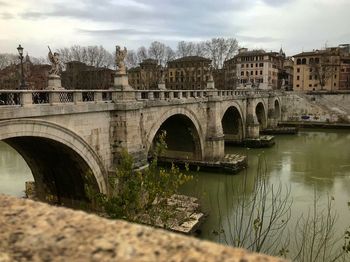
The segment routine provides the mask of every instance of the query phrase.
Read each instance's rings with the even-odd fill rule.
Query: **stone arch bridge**
[[[282,94],[274,91],[250,90],[197,90],[181,91],[159,90],[155,91],[81,90],[37,91],[32,90],[14,91],[0,91],[0,139],[16,149],[23,157],[29,166],[37,183],[39,195],[54,194],[63,199],[75,199],[80,200],[85,198],[84,187],[85,174],[90,174],[98,191],[108,193],[107,181],[109,172],[113,172],[118,161],[121,150],[125,149],[134,156],[136,166],[141,167],[147,163],[147,157],[158,134],[164,129],[167,133],[166,140],[168,147],[165,155],[170,158],[215,161],[224,157],[225,141],[238,142],[246,138],[257,138],[261,129],[277,125],[281,115]]]

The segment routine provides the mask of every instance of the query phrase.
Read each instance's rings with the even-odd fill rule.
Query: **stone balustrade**
[[[51,104],[49,105],[70,103],[74,104],[81,103],[96,103],[101,102],[106,103],[114,101],[125,100],[150,101],[165,101],[181,99],[183,100],[192,99],[206,99],[209,97],[217,97],[225,99],[237,99],[249,96],[263,96],[268,95],[272,91],[262,90],[215,90],[209,89],[211,90],[129,90],[125,91],[117,90],[0,90],[0,106],[23,106],[32,105]]]

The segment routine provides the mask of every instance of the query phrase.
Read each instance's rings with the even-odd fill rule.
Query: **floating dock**
[[[177,159],[161,157],[158,158],[158,164],[166,166],[170,166],[173,163],[183,169],[187,164],[191,171],[192,170],[210,171],[221,172],[229,174],[235,174],[247,167],[247,157],[243,155],[235,154],[226,154],[222,160],[218,161],[209,161]]]
[[[297,134],[298,132],[298,128],[296,127],[277,127],[273,128],[268,128],[261,131],[260,133],[264,135],[288,135]]]
[[[274,136],[268,135],[264,135],[257,138],[251,138],[245,139],[243,140],[243,144],[245,147],[254,148],[265,148],[273,146],[275,143]]]

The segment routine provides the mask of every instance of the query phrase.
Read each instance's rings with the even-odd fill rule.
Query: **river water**
[[[348,204],[350,200],[350,132],[346,130],[303,130],[297,135],[276,136],[276,145],[266,149],[249,149],[233,147],[226,148],[226,153],[240,153],[248,156],[248,169],[232,176],[223,174],[198,172],[193,180],[182,189],[182,193],[198,197],[204,211],[209,214],[201,228],[201,238],[229,245],[232,240],[230,232],[234,226],[235,212],[238,206],[235,194],[242,186],[243,181],[246,181],[246,190],[249,195],[254,189],[259,161],[266,161],[266,181],[269,186],[273,185],[275,190],[281,186],[283,195],[290,190],[288,201],[291,205],[291,217],[287,228],[292,234],[295,229],[295,225],[301,215],[305,217],[312,209],[315,199],[319,199],[317,203],[319,213],[325,209],[327,204],[327,199],[330,199],[337,217],[335,234],[341,234],[350,224],[350,210]]]
[[[198,197],[204,210],[210,213],[201,228],[201,238],[226,244],[228,236],[220,233],[232,230],[230,221],[234,216],[236,205],[235,194],[246,177],[247,193],[251,194],[254,190],[259,160],[266,161],[266,180],[269,185],[274,185],[275,190],[278,186],[282,186],[282,195],[289,190],[291,195],[287,202],[292,204],[291,209],[291,221],[295,222],[302,215],[308,212],[313,203],[315,191],[320,198],[321,207],[325,207],[327,198],[330,198],[338,217],[336,227],[339,233],[350,225],[350,211],[348,205],[350,198],[350,132],[346,130],[303,130],[297,135],[276,136],[276,146],[266,149],[251,149],[232,147],[226,147],[226,153],[240,153],[248,156],[248,169],[235,175],[228,175],[217,173],[209,173],[197,172],[194,179],[181,189],[182,193]],[[30,170],[19,154],[5,143],[0,142],[0,193],[18,196],[23,196],[24,186],[25,181],[33,180]]]

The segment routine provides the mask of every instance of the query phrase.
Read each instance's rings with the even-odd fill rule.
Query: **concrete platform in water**
[[[293,134],[297,134],[298,132],[298,128],[294,127],[276,127],[274,128],[268,128],[261,131],[260,133],[264,135],[281,135],[285,134],[288,135]]]
[[[258,138],[252,139],[247,139],[243,140],[243,144],[245,147],[254,148],[264,148],[273,146],[275,143],[274,136],[268,135],[263,135]]]
[[[158,159],[158,164],[162,165],[169,166],[173,163],[181,168],[185,167],[187,164],[191,170],[197,170],[198,168],[202,171],[206,171],[223,172],[229,174],[235,174],[247,167],[247,157],[243,155],[233,154],[226,154],[222,160],[218,161],[211,161],[189,160],[184,160],[168,158],[162,158],[164,157]]]

